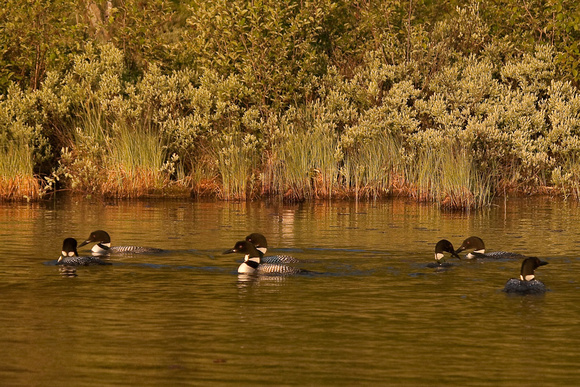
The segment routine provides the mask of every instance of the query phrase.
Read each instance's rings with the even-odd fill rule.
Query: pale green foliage
[[[290,1],[273,4],[221,1],[191,5],[184,35],[187,39],[167,48],[192,64],[176,71],[152,61],[130,82],[127,56],[111,44],[87,45],[81,54],[73,55],[67,72],[48,72],[40,89],[24,91],[14,86],[0,103],[0,143],[5,151],[15,144],[34,166],[43,165],[51,156],[60,157],[54,175],[70,189],[131,197],[127,187],[136,192],[159,191],[173,184],[230,199],[246,199],[269,193],[294,200],[337,197],[375,198],[396,193],[435,202],[444,208],[469,208],[487,205],[494,194],[515,191],[537,191],[555,187],[567,195],[580,193],[580,96],[573,84],[558,80],[558,53],[550,45],[537,45],[534,50],[520,54],[505,40],[494,39],[476,4],[455,10],[456,19],[438,20],[430,30],[427,25],[405,25],[404,40],[389,32],[389,23],[365,27],[377,34],[373,44],[376,50],[360,49],[361,55],[346,66],[328,66],[333,44],[343,30],[352,39],[350,26],[341,26],[344,10],[352,10],[347,3]],[[372,6],[394,13],[402,3]],[[60,155],[52,155],[50,145],[57,149],[65,148]]]
[[[46,122],[46,117],[36,108],[40,98],[39,92],[25,93],[13,84],[9,89],[7,96],[0,101],[0,147],[5,155],[0,163],[3,165],[2,176],[28,175],[32,176],[35,164],[42,162],[48,158],[51,149],[47,139],[42,134],[42,123]]]

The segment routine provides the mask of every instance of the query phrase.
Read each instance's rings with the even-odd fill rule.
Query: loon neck
[[[248,258],[244,261],[250,265],[255,265],[257,268],[257,265],[261,264],[261,258],[260,256],[258,257],[254,257]]]
[[[97,244],[93,246],[94,247],[90,250],[94,253],[98,253],[109,252],[111,243],[105,243],[101,242]]]
[[[486,253],[485,252],[485,249],[480,249],[478,250],[474,250],[474,251],[467,254],[466,257],[466,258],[471,259],[476,258],[482,254]]]
[[[253,261],[253,262],[257,262],[259,264],[261,263],[261,259],[262,253],[260,256],[256,257],[251,257],[250,259],[250,254],[246,254],[244,257],[244,262]]]
[[[252,257],[241,264],[238,269],[238,273],[243,274],[252,274],[256,272],[260,264],[260,258],[258,257]]]
[[[530,281],[535,279],[535,275],[533,274],[530,274],[526,275],[520,275],[520,280],[525,281]]]

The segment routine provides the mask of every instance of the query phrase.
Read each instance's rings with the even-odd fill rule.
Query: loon
[[[237,242],[233,248],[225,251],[224,254],[235,253],[241,253],[246,256],[244,261],[238,268],[238,274],[280,274],[282,275],[297,274],[303,270],[282,264],[269,263],[265,263],[262,261],[263,257],[263,253],[257,249],[252,243],[244,240]]]
[[[77,250],[77,243],[76,239],[72,238],[66,238],[63,242],[61,256],[58,258],[57,265],[76,266],[101,265],[111,265],[111,262],[106,262],[98,258],[99,257],[87,256],[79,257]]]
[[[255,246],[258,251],[262,252],[262,254],[266,254],[268,246],[265,236],[259,233],[253,233],[245,237],[246,241],[251,242]],[[299,263],[300,261],[292,256],[284,255],[278,255],[274,256],[267,256],[262,257],[262,263]],[[246,255],[246,261],[248,258]]]
[[[455,252],[457,254],[464,250],[474,249],[474,251],[467,254],[465,258],[469,259],[480,258],[503,259],[507,258],[511,258],[518,259],[525,258],[527,257],[521,254],[503,251],[492,252],[490,253],[485,253],[485,246],[483,241],[480,237],[473,236],[464,240],[462,244]]]
[[[445,239],[442,239],[436,244],[435,249],[435,262],[429,263],[426,267],[445,267],[452,266],[452,264],[445,262],[444,257],[444,252],[447,252],[451,254],[451,256],[461,259],[459,255],[455,251],[453,246],[451,242]]]
[[[528,257],[522,262],[520,278],[519,279],[513,278],[509,279],[505,285],[503,291],[507,293],[526,294],[540,294],[546,292],[546,286],[540,281],[535,279],[534,270],[539,267],[549,263],[545,261],[542,261],[536,257]]]
[[[111,247],[111,240],[109,235],[106,231],[100,230],[92,232],[87,240],[81,243],[79,247],[85,246],[90,243],[96,243],[91,250],[94,255],[104,255],[124,253],[159,253],[164,251],[160,249],[136,246],[115,246]]]

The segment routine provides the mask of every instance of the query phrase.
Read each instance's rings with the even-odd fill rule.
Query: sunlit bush
[[[486,1],[456,9],[452,1],[444,14],[429,6],[409,8],[407,2],[310,2],[254,3],[243,1],[196,2],[190,6],[155,2],[135,11],[118,2],[99,6],[92,11],[118,21],[122,9],[134,30],[88,23],[86,34],[96,37],[78,44],[56,68],[43,70],[42,82],[30,88],[12,84],[0,102],[0,163],[4,180],[23,175],[43,190],[37,176],[46,176],[49,187],[83,193],[127,197],[175,193],[219,196],[224,199],[248,199],[273,194],[291,200],[344,197],[363,198],[403,195],[437,203],[443,208],[469,208],[486,206],[493,196],[510,192],[579,194],[580,190],[580,99],[577,87],[559,68],[562,59],[556,45],[539,39],[540,44],[522,43],[493,33],[498,28],[488,16],[493,9]],[[146,42],[141,52],[131,37]],[[69,30],[68,38],[80,35]],[[0,84],[11,84],[6,77]],[[39,197],[28,193],[19,196]]]

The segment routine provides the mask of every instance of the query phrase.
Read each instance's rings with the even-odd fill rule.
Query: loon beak
[[[238,251],[234,248],[230,249],[229,249],[223,252],[223,254],[235,253]]]
[[[467,248],[463,247],[465,246],[460,246],[455,252],[454,256],[457,256],[458,258],[458,254]]]
[[[539,266],[547,265],[549,263],[545,261],[540,261],[539,264]]]
[[[452,256],[453,256],[459,259],[460,261],[461,259],[461,257],[456,253],[458,252],[452,251],[451,252]]]
[[[79,247],[79,248],[88,244],[89,243],[93,242],[92,241],[91,239],[88,239],[86,240],[77,246]]]

